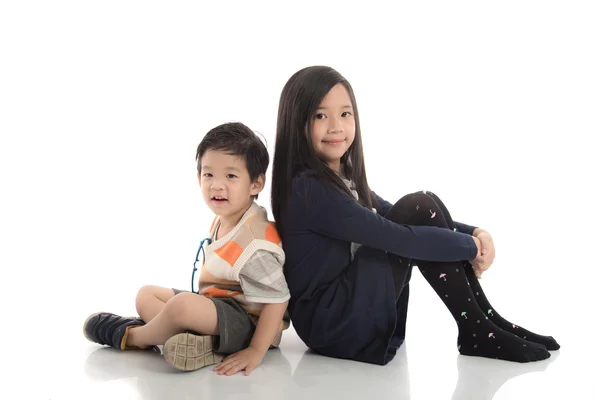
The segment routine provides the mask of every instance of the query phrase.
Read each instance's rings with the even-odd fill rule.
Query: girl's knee
[[[412,225],[427,225],[432,226],[447,227],[442,211],[431,194],[431,192],[424,191],[420,191],[403,196],[386,214],[386,218],[397,223]]]

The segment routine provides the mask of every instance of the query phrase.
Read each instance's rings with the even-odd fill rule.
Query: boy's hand
[[[266,353],[252,347],[248,347],[242,351],[232,354],[227,357],[218,365],[214,369],[220,375],[225,375],[229,376],[234,374],[241,370],[245,370],[244,375],[248,375],[260,364]]]

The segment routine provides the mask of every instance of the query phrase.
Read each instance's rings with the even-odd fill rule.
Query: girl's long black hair
[[[296,72],[288,81],[281,92],[277,122],[275,150],[272,173],[272,185],[271,198],[273,213],[278,231],[283,234],[287,209],[293,177],[300,171],[306,169],[314,173],[320,179],[330,184],[341,192],[352,197],[351,193],[338,174],[329,168],[325,162],[316,155],[311,140],[312,120],[322,100],[335,85],[342,84],[347,90],[351,100],[356,127],[354,141],[341,159],[341,168],[346,178],[354,182],[362,205],[372,208],[375,202],[367,182],[364,160],[357,104],[351,85],[341,74],[332,68],[324,66],[311,66]]]

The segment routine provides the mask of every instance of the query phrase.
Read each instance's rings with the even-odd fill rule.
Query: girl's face
[[[341,84],[336,84],[323,99],[320,105],[312,117],[312,132],[311,137],[313,146],[318,157],[325,161],[330,168],[337,172],[340,172],[340,159],[346,152],[352,144],[355,137],[355,124],[354,113],[350,97],[345,87]]]

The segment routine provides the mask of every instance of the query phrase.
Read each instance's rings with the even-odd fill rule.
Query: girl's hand
[[[475,232],[475,239],[479,240],[480,246],[480,253],[476,259],[470,262],[474,268],[475,275],[479,278],[481,278],[481,274],[487,270],[492,264],[495,258],[495,247],[491,235],[486,231],[479,229]]]
[[[478,279],[481,279],[481,275],[483,273],[479,270],[479,266],[483,264],[483,258],[481,254],[482,250],[482,245],[480,240],[476,236],[472,236],[473,239],[477,248],[477,255],[475,259],[469,261],[473,268],[473,270],[475,274]]]
[[[247,376],[260,364],[266,353],[251,347],[249,347],[241,351],[228,356],[218,365],[214,369],[220,375],[225,375],[229,376],[234,374],[241,370],[245,370],[245,375]]]
[[[482,244],[482,248],[481,252],[485,262],[484,266],[482,267],[482,271],[487,270],[492,264],[495,258],[495,246],[492,238],[490,234],[486,231],[481,230],[477,235],[478,238]]]

